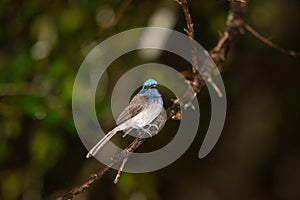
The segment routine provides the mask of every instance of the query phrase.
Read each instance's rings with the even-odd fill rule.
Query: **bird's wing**
[[[143,95],[136,95],[130,102],[129,104],[122,112],[119,116],[116,122],[117,125],[119,125],[131,118],[135,116],[139,113],[144,109],[146,105],[146,104],[144,103],[148,101],[148,97]]]

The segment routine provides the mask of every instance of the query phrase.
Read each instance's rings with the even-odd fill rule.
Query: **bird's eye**
[[[151,85],[151,88],[157,88],[157,86],[158,85],[155,84]]]

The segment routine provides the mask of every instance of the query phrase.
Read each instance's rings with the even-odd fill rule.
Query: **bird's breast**
[[[146,104],[144,109],[138,114],[132,118],[130,119],[130,123],[132,123],[140,126],[143,127],[153,122],[153,121],[160,113],[163,108],[162,99],[160,98],[157,98],[153,99],[149,99],[149,100]]]

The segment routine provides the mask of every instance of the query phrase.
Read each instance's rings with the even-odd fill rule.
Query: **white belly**
[[[153,121],[160,113],[163,108],[162,105],[157,102],[158,103],[153,103],[149,105],[148,107],[141,112],[129,120],[124,123],[125,126],[125,123],[127,127],[130,126],[136,126],[143,127],[153,122]]]

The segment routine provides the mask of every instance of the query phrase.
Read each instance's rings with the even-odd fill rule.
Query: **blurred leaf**
[[[60,122],[61,118],[59,113],[55,111],[51,110],[52,111],[48,111],[46,116],[44,120],[44,123],[49,126],[58,125]]]
[[[158,194],[157,193],[156,182],[153,174],[141,174],[137,175],[137,174],[122,173],[120,180],[117,186],[120,191],[117,195],[118,199],[125,199],[138,198],[136,199],[142,198],[154,200],[158,200],[159,198]],[[143,184],[139,183],[143,182]]]
[[[3,125],[4,127],[3,132],[6,138],[17,138],[20,134],[21,129],[19,120],[15,118],[11,118],[7,119],[3,121]]]
[[[1,183],[1,187],[3,198],[7,200],[14,200],[18,198],[23,190],[24,184],[24,175],[22,171],[18,170],[16,171],[10,171],[4,175],[4,178],[2,178]]]
[[[7,141],[2,138],[1,137],[0,144],[0,165],[1,165],[5,163],[5,159],[7,158],[9,149],[7,148],[9,148],[7,142]]]
[[[222,13],[215,14],[215,15],[211,17],[210,23],[210,27],[211,31],[216,33],[219,32],[223,31],[226,27],[226,24],[223,22],[226,21],[226,17],[227,13],[226,12],[222,12]]]
[[[31,75],[32,71],[33,63],[31,57],[25,52],[20,53],[22,54],[15,55],[13,59],[10,59],[7,65],[2,69],[0,67],[0,82],[20,82],[24,81]]]
[[[46,110],[43,100],[43,99],[38,98],[31,96],[27,96],[23,98],[20,103],[21,103],[22,107],[25,112],[26,113],[32,117],[36,116],[35,115],[35,113],[45,112]]]
[[[51,66],[47,75],[52,78],[56,78],[60,77],[64,74],[67,67],[67,64],[65,60],[61,59],[57,59]]]
[[[73,8],[69,8],[63,11],[60,21],[61,30],[66,33],[71,33],[79,29],[81,26],[84,20],[84,14],[82,10],[78,8],[74,7]]]
[[[32,140],[31,145],[31,155],[33,159],[38,165],[42,166],[47,169],[53,166],[58,160],[62,155],[64,151],[64,142],[61,137],[54,133],[50,133],[43,131],[45,130],[41,130],[36,132]]]
[[[135,189],[135,185],[136,185],[135,181],[136,181],[133,175],[132,174],[124,173],[123,173],[119,182],[117,185],[120,190],[127,195],[129,195],[131,191]]]

